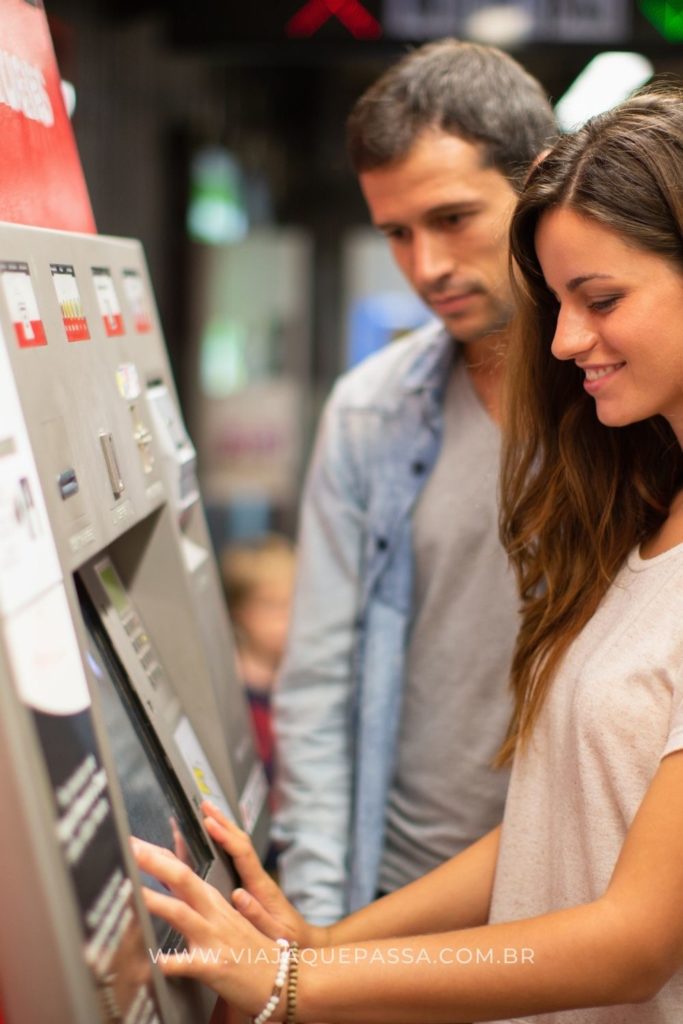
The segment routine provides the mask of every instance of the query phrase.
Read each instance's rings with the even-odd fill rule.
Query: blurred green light
[[[683,0],[639,0],[639,6],[642,13],[668,42],[678,42],[683,41]]]
[[[222,398],[245,387],[248,382],[247,349],[248,340],[246,327],[238,322],[228,318],[214,317],[209,321],[202,334],[200,346],[200,377],[202,392],[211,398]]]
[[[192,239],[207,244],[219,245],[238,242],[246,236],[249,226],[243,192],[241,172],[236,160],[226,151],[218,147],[205,147],[196,153],[191,164],[190,197],[187,212],[187,229]]]

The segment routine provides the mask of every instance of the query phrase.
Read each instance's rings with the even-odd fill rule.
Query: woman
[[[138,844],[138,863],[166,883],[180,900],[149,891],[147,905],[186,935],[195,960],[168,960],[165,971],[199,977],[260,1021],[285,1018],[298,1021],[443,1022],[532,1018],[540,1024],[676,1024],[683,1016],[683,92],[639,95],[561,142],[531,175],[513,221],[512,241],[521,318],[518,341],[511,357],[507,440],[503,471],[503,536],[518,575],[524,614],[512,671],[517,708],[504,754],[516,753],[504,824],[472,847],[415,883],[325,930],[306,925],[261,871],[245,836],[207,805],[207,829],[233,856],[245,888],[232,894],[236,911],[168,854]],[[301,945],[297,992],[286,948],[271,941],[281,935]]]

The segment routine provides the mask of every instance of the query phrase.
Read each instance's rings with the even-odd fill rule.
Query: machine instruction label
[[[238,824],[234,813],[213,770],[210,765],[199,740],[188,718],[184,716],[180,719],[174,733],[174,739],[179,749],[185,763],[191,773],[198,791],[202,798],[212,800],[230,820]]]
[[[23,348],[42,346],[47,344],[47,339],[40,315],[31,277],[28,263],[20,261],[0,261],[0,277],[5,298],[19,346]]]

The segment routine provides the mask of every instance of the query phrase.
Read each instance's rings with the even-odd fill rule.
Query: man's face
[[[388,238],[398,266],[418,294],[444,323],[455,338],[463,342],[475,341],[500,329],[509,320],[512,304],[508,270],[508,228],[517,197],[510,183],[497,169],[484,167],[480,146],[433,128],[422,133],[404,159],[360,174],[359,179],[374,224]]]

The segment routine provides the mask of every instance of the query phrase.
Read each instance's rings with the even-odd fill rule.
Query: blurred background
[[[301,480],[321,404],[336,374],[428,317],[394,270],[384,240],[374,233],[344,150],[344,120],[354,101],[382,70],[413,45],[449,34],[494,43],[512,52],[541,82],[556,103],[597,55],[627,52],[638,56],[612,64],[577,90],[579,106],[564,105],[567,125],[582,121],[581,95],[607,107],[651,75],[683,76],[683,0],[530,0],[494,4],[470,0],[174,0],[45,0],[56,52],[73,110],[73,122],[99,232],[140,238],[144,245],[185,415],[199,454],[202,488],[216,548],[272,530],[294,534]]]

